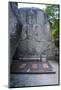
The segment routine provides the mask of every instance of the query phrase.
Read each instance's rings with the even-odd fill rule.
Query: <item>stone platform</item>
[[[25,74],[43,74],[56,73],[52,70],[52,66],[47,62],[43,62],[35,60],[37,61],[22,61],[16,60],[12,63],[11,67],[11,71],[10,69],[11,73],[15,74],[13,73],[17,74],[21,73],[19,74],[23,73],[22,74],[24,73]]]

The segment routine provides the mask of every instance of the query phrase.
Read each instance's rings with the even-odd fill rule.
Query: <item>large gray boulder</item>
[[[41,10],[42,9],[31,7],[33,8],[20,8],[19,11],[19,15],[20,17],[19,18],[22,23],[23,26],[21,35],[20,36],[20,41],[17,49],[18,53],[18,57],[25,57],[28,58],[26,57],[31,58],[40,57],[41,54],[48,54],[46,55],[50,54],[51,50],[51,31],[50,27],[49,16]]]
[[[49,16],[41,10],[42,9],[32,7],[28,8],[24,7],[26,8],[22,8],[18,9],[17,4],[13,3],[11,3],[11,6],[9,8],[9,24],[10,40],[10,56],[11,60],[14,56],[15,59],[15,57],[20,58],[40,58],[40,55],[45,54],[49,56],[51,55],[51,49],[52,51],[51,44],[51,30],[50,25]]]

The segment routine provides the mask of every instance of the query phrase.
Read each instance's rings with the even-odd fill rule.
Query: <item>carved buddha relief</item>
[[[47,16],[45,18],[44,12],[40,11],[42,10],[35,10],[37,9],[33,10],[31,7],[29,10],[25,9],[24,12],[26,14],[20,13],[27,16],[23,16],[23,19],[25,19],[23,23],[22,34],[21,32],[20,40],[18,48],[19,48],[19,54],[27,54],[31,55],[38,54],[36,55],[40,54],[39,55],[47,48],[50,43],[49,44],[50,41],[48,40],[51,40],[50,26]],[[36,11],[36,13],[34,12]],[[23,9],[22,10],[23,12]]]

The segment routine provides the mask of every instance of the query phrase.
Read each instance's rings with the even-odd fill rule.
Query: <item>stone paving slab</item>
[[[60,79],[59,75],[60,76],[58,73],[59,73],[59,67],[57,62],[53,60],[54,61],[49,61],[49,63],[52,67],[53,71],[57,72],[54,74],[10,74],[10,75],[9,79],[10,77],[9,83],[9,87],[14,88],[16,88],[19,87],[17,88],[22,87],[35,86],[40,86],[44,85],[42,86],[47,85],[59,85]]]

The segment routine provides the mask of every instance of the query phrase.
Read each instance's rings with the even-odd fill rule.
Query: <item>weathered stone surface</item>
[[[12,58],[14,54],[14,57],[19,57],[17,58],[24,57],[29,57],[27,58],[32,57],[30,58],[34,57],[32,58],[36,57],[40,57],[41,54],[44,54],[49,55],[51,51],[51,35],[50,24],[48,15],[41,10],[42,9],[32,7],[28,8],[22,8],[18,9],[16,5],[17,4],[12,4],[12,8],[11,6],[9,13],[10,11],[9,16],[9,26],[10,36],[11,36],[10,38],[11,42],[10,40],[11,45],[10,43],[11,47],[10,45],[11,49],[11,56]],[[19,29],[17,29],[17,24],[18,26]]]
[[[13,7],[11,7],[11,4],[13,3],[9,3],[9,30],[10,38],[9,36],[10,42],[10,64],[12,61],[12,59],[18,45],[19,39],[20,34],[22,30],[22,27],[21,22],[20,24],[17,18],[17,16],[13,11]]]
[[[30,55],[32,57],[34,57],[36,54],[36,57],[40,56],[42,53],[46,53],[47,54],[46,50],[50,48],[51,42],[51,35],[50,24],[48,18],[49,18],[47,14],[44,13],[41,9],[35,8],[20,8],[19,10],[20,18],[19,18],[21,21],[23,25],[22,32],[20,38],[20,40],[18,48],[18,54],[19,56],[24,55],[22,56],[26,57]]]

